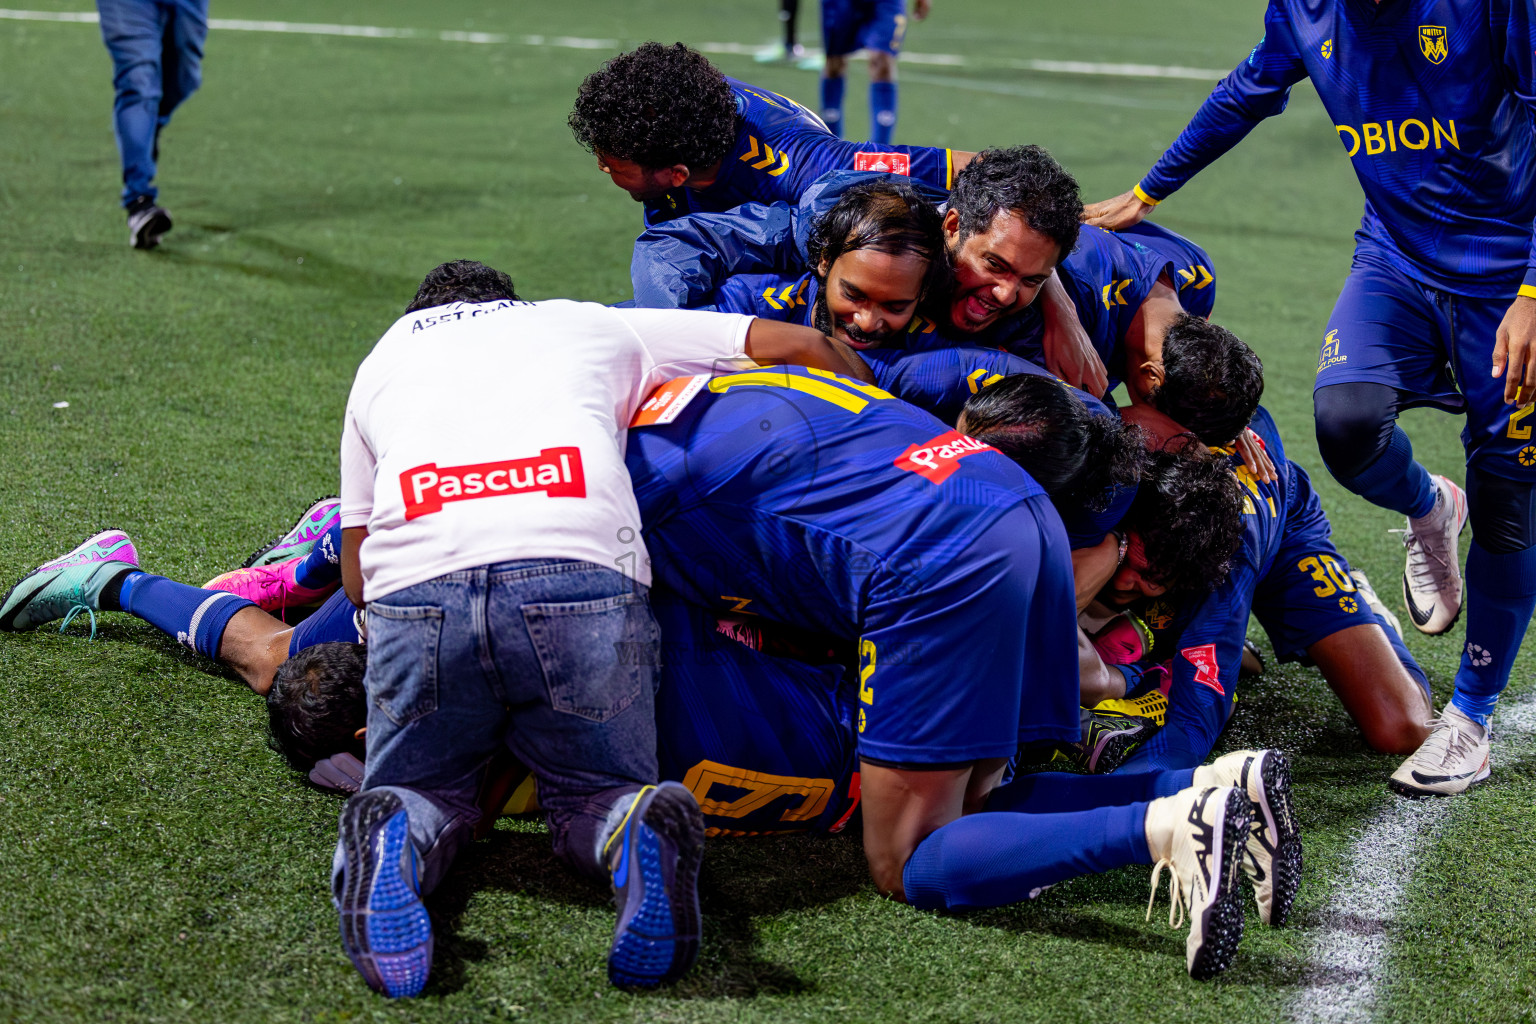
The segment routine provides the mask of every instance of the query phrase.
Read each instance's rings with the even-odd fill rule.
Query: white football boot
[[[1224,755],[1211,764],[1194,769],[1194,786],[1234,785],[1245,792],[1253,805],[1253,823],[1247,841],[1243,867],[1253,887],[1261,921],[1275,928],[1284,925],[1301,882],[1303,850],[1291,792],[1291,773],[1287,756],[1276,750],[1242,750]]]
[[[1391,777],[1388,784],[1393,791],[1411,797],[1456,795],[1462,793],[1473,784],[1488,778],[1491,773],[1491,739],[1489,730],[1473,721],[1452,705],[1447,704],[1432,725],[1432,731],[1417,751],[1406,760]]]
[[[1358,569],[1351,569],[1350,575],[1356,585],[1357,591],[1372,611],[1391,627],[1401,640],[1404,636],[1399,619],[1380,599],[1364,572]]]
[[[1457,539],[1465,527],[1468,516],[1465,492],[1443,476],[1436,476],[1437,499],[1430,513],[1419,519],[1408,518],[1402,540],[1407,552],[1403,583],[1404,599],[1414,625],[1423,633],[1437,635],[1446,632],[1456,621],[1462,607],[1463,583],[1459,567]]]
[[[1163,867],[1170,868],[1170,927],[1179,927],[1187,911],[1191,929],[1186,944],[1186,964],[1190,977],[1206,981],[1231,965],[1243,930],[1243,912],[1236,882],[1253,814],[1249,798],[1238,788],[1227,786],[1210,788],[1193,787],[1149,803],[1144,826],[1148,848],[1154,861],[1147,915],[1149,921]]]

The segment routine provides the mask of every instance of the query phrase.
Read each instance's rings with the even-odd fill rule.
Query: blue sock
[[[871,140],[878,144],[889,144],[892,140],[897,118],[897,86],[895,82],[870,82],[869,99],[871,114]]]
[[[841,77],[823,77],[820,81],[821,103],[821,117],[833,135],[841,138],[843,133],[842,126],[842,113],[845,79]]]
[[[1465,578],[1465,595],[1467,619],[1466,642],[1450,703],[1478,723],[1485,725],[1508,681],[1514,659],[1523,640],[1536,605],[1536,546],[1513,552],[1494,554],[1482,548],[1474,537],[1469,549]]]
[[[243,608],[256,606],[250,601],[224,591],[205,590],[146,573],[135,573],[124,579],[117,601],[123,611],[140,618],[192,649],[211,658],[216,658],[224,631],[230,619]]]
[[[1176,793],[1193,785],[1194,768],[1184,769],[1166,769],[1135,773],[1113,773],[1102,775],[1082,775],[1067,773],[1042,773],[1017,776],[1006,785],[995,789],[989,797],[986,806],[987,812],[1006,811],[1035,814],[1074,811],[1146,801]]]
[[[340,578],[341,527],[339,519],[319,540],[311,551],[295,569],[295,580],[299,585],[312,589],[321,589],[337,582]]]
[[[1082,874],[1097,873],[1134,863],[1152,863],[1145,838],[1146,802],[1056,814],[980,813],[964,816],[928,835],[912,854],[903,869],[903,885],[908,902],[918,908],[956,910],[1000,906],[1037,897],[1046,887]]]
[[[1423,517],[1432,510],[1438,490],[1429,473],[1414,459],[1412,443],[1400,426],[1395,426],[1388,446],[1376,460],[1352,477],[1347,479],[1335,474],[1336,479],[1349,490],[1375,504],[1413,518]]]

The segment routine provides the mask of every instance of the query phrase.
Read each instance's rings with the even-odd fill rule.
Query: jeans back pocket
[[[441,608],[434,606],[394,606],[375,601],[369,604],[367,619],[368,643],[367,691],[370,700],[397,726],[404,726],[436,711],[438,707],[438,654],[444,614]]]
[[[522,615],[543,672],[551,706],[557,711],[604,723],[628,708],[651,681],[659,658],[660,636],[646,598],[635,593],[581,602],[523,604]]]

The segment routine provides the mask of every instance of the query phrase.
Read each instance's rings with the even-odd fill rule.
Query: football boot
[[[1419,519],[1409,518],[1403,535],[1406,557],[1403,586],[1404,599],[1414,625],[1423,633],[1436,635],[1447,632],[1460,614],[1463,595],[1463,582],[1459,568],[1458,539],[1468,520],[1466,492],[1443,476],[1436,476],[1437,497],[1431,512]]]
[[[1406,759],[1389,780],[1388,786],[1399,794],[1412,797],[1457,795],[1472,785],[1489,777],[1491,773],[1491,738],[1489,729],[1473,721],[1453,705],[1447,704],[1432,725],[1432,731],[1416,752]]]
[[[697,888],[705,831],[703,818],[692,792],[675,781],[642,788],[604,847],[619,915],[608,960],[609,981],[618,986],[651,987],[678,979],[697,959],[701,930],[701,918]]]
[[[1194,786],[1232,785],[1246,792],[1254,811],[1243,864],[1253,888],[1261,921],[1276,928],[1284,925],[1300,885],[1303,859],[1302,845],[1292,797],[1290,765],[1287,756],[1276,750],[1242,750],[1224,755],[1211,764],[1194,769]]]
[[[1190,977],[1206,981],[1231,965],[1243,931],[1243,914],[1236,880],[1252,818],[1251,802],[1239,788],[1228,787],[1190,787],[1174,795],[1153,800],[1148,805],[1145,823],[1147,846],[1154,861],[1147,915],[1149,921],[1162,869],[1170,869],[1170,927],[1178,928],[1187,917],[1191,928],[1186,943],[1186,965]]]
[[[21,579],[0,603],[0,631],[24,631],[61,618],[60,632],[83,610],[90,616],[92,639],[96,633],[95,613],[101,610],[100,597],[107,587],[139,569],[137,553],[131,540],[122,531],[108,530],[93,536],[66,554],[41,565]]]

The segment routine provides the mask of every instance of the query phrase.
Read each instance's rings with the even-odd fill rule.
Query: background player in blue
[[[596,157],[600,169],[644,207],[648,225],[690,212],[728,210],[746,202],[796,202],[811,183],[830,170],[866,170],[878,163],[945,191],[973,154],[932,147],[896,146],[840,141],[813,112],[783,95],[725,77],[700,54],[679,43],[667,47],[652,41],[609,61],[583,81],[568,122],[578,142]]]
[[[883,146],[892,142],[897,116],[896,64],[908,24],[906,0],[822,0],[821,13],[825,63],[821,86],[821,117],[835,134],[842,136],[844,77],[848,56],[861,50],[867,51],[870,83],[869,96],[872,141]],[[920,21],[926,18],[931,8],[931,0],[913,0],[911,18]]]
[[[1153,407],[1134,406],[1124,414],[1162,443],[1194,443],[1189,434],[1209,445],[1229,445],[1248,423],[1265,443],[1279,476],[1274,482],[1256,480],[1225,446],[1214,449],[1227,463],[1240,487],[1242,532],[1225,581],[1206,595],[1172,595],[1165,603],[1178,611],[1149,610],[1142,616],[1177,637],[1165,727],[1129,760],[1127,767],[1194,765],[1205,759],[1230,714],[1250,610],[1260,619],[1281,661],[1308,659],[1318,666],[1373,748],[1395,753],[1413,750],[1424,739],[1429,708],[1427,680],[1393,628],[1373,609],[1374,597],[1362,575],[1353,572],[1332,544],[1330,527],[1305,470],[1286,459],[1283,445],[1268,413],[1256,404],[1262,392],[1262,368],[1256,355],[1236,337],[1213,324],[1191,320],[1198,326],[1167,361],[1166,383],[1153,395]],[[1149,537],[1170,525],[1167,515],[1134,505],[1127,520],[1129,555],[1102,597],[1119,608],[1139,599],[1165,597],[1158,570],[1168,562],[1141,547]]]
[[[114,64],[114,128],[121,159],[123,186],[120,201],[127,214],[131,246],[141,249],[154,248],[173,225],[169,213],[156,203],[158,191],[154,183],[159,155],[160,136],[175,109],[200,87],[203,49],[208,27],[208,0],[97,0],[101,32]]]
[[[1449,629],[1463,605],[1456,539],[1470,514],[1474,536],[1466,562],[1467,637],[1453,695],[1424,746],[1393,775],[1392,788],[1408,795],[1459,793],[1491,771],[1487,724],[1536,605],[1536,455],[1529,419],[1536,393],[1536,250],[1532,241],[1536,180],[1532,113],[1536,110],[1536,15],[1527,0],[1392,0],[1385,2],[1270,0],[1260,45],[1216,88],[1175,143],[1132,191],[1088,209],[1089,221],[1113,228],[1133,223],[1245,136],[1257,122],[1284,110],[1291,85],[1309,77],[1331,117],[1367,198],[1351,271],[1326,329],[1314,395],[1319,448],[1334,477],[1357,494],[1408,517],[1404,598],[1417,628],[1433,634]],[[1422,468],[1396,419],[1400,410],[1421,404],[1466,413],[1467,493]]]

